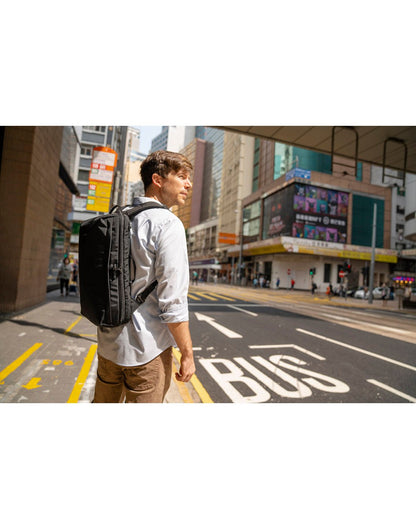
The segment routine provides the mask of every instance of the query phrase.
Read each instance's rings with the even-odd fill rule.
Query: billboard
[[[300,183],[296,183],[268,197],[264,201],[263,226],[263,239],[281,236],[287,236],[346,244],[347,238],[347,224],[349,200],[349,193]]]
[[[94,147],[89,176],[89,185],[86,210],[101,212],[108,212],[110,202],[114,171],[117,161],[117,153],[108,147]]]

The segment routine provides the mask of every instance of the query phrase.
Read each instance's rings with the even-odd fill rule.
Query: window
[[[260,222],[261,204],[259,200],[247,206],[243,210],[243,236],[244,242],[249,242],[254,241],[259,239],[260,231]]]
[[[255,140],[254,153],[254,158],[253,177],[252,188],[252,192],[254,192],[258,189],[259,185],[259,165],[260,145],[260,141],[257,137]]]
[[[85,145],[81,147],[81,156],[85,156],[90,157],[92,156],[93,148],[89,146],[85,146]]]
[[[86,130],[94,132],[98,132],[105,133],[106,127],[104,126],[84,126],[83,128]]]
[[[329,283],[331,279],[331,264],[329,263],[325,263],[324,266],[324,282],[328,282]]]

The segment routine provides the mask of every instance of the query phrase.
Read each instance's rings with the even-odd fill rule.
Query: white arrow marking
[[[247,310],[246,310],[234,305],[226,305],[229,307],[247,314],[252,316],[257,317],[258,315],[258,314],[251,312]]]
[[[215,322],[214,318],[195,312],[195,316],[197,317],[198,321],[204,321],[225,335],[229,338],[242,338],[242,335],[239,334],[227,328],[216,322]]]

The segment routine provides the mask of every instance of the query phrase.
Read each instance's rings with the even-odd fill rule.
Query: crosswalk
[[[236,301],[239,299],[237,298],[223,295],[223,294],[214,293],[210,292],[209,293],[205,292],[201,292],[192,290],[192,292],[188,292],[188,299],[194,301],[202,301],[206,300],[213,301],[218,301],[222,300],[229,301]]]

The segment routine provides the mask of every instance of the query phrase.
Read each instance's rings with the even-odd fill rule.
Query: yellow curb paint
[[[66,329],[64,334],[66,334],[70,332],[79,322],[82,318],[82,316],[80,316]]]
[[[70,396],[67,402],[70,403],[77,403],[79,399],[81,392],[89,373],[93,359],[95,355],[97,348],[97,344],[93,344],[90,348],[84,361],[84,363],[75,384]]]
[[[40,384],[39,383],[41,379],[42,378],[32,378],[26,385],[22,385],[22,387],[29,390],[41,387],[43,386]]]
[[[4,380],[7,376],[15,370],[28,358],[39,348],[44,344],[41,343],[36,343],[7,367],[4,370],[0,372],[0,382]]]
[[[213,401],[199,380],[196,375],[193,375],[190,380],[190,381],[200,398],[202,403],[213,403]],[[181,356],[179,351],[177,348],[173,348],[173,354],[177,361],[180,363]]]
[[[92,337],[96,338],[97,335],[95,334],[79,334],[79,336],[84,337]]]
[[[175,373],[179,372],[178,371],[176,366],[174,362],[173,363],[173,373],[172,378],[174,381],[177,387],[181,397],[184,403],[194,403],[194,402],[185,384],[182,383],[176,380]]]

